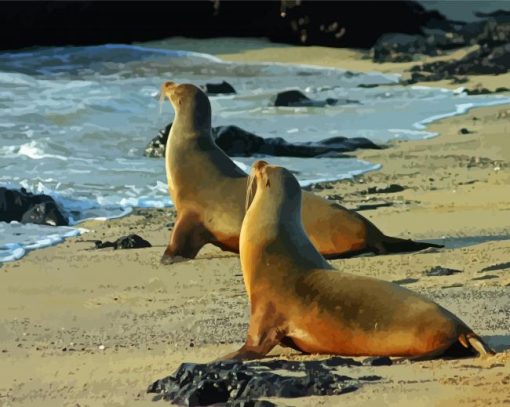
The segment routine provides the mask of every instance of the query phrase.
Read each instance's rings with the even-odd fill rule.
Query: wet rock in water
[[[363,360],[362,363],[365,366],[389,366],[393,364],[392,360],[388,357],[384,356],[386,357],[370,357]]]
[[[114,242],[108,241],[104,241],[104,242],[100,240],[94,241],[96,249],[99,249],[111,247],[115,250],[120,249],[129,249],[142,248],[153,247],[149,242],[138,235],[134,234],[129,234],[131,235],[121,237]]]
[[[144,156],[156,158],[160,158],[165,156],[165,150],[168,137],[172,125],[171,121],[165,128],[160,130],[157,136],[152,139],[147,145],[144,150]]]
[[[64,217],[56,203],[53,201],[49,201],[45,202],[42,202],[34,205],[24,213],[21,219],[21,223],[29,223],[45,225],[56,226],[68,225],[68,220]]]
[[[291,90],[278,93],[274,101],[274,106],[317,106],[317,102],[312,100],[305,95],[301,92],[297,90]],[[324,102],[320,105],[324,106],[327,104]]]
[[[323,107],[327,105],[346,104],[360,103],[358,101],[347,99],[343,99],[341,100],[332,98],[328,98],[324,100],[314,100],[309,98],[304,94],[297,90],[289,90],[287,91],[279,92],[276,96],[272,104],[277,107]]]
[[[157,393],[153,400],[163,399],[180,405],[191,406],[200,406],[215,403],[226,403],[233,406],[270,406],[269,402],[256,400],[263,397],[277,397],[290,398],[317,395],[336,395],[354,391],[365,381],[381,379],[376,376],[362,380],[338,374],[334,369],[338,366],[358,366],[362,364],[351,359],[336,357],[330,359],[336,363],[328,363],[328,361],[309,361],[305,362],[283,361],[252,362],[246,363],[231,361],[215,362],[208,364],[201,364],[183,363],[173,375],[154,382],[148,389],[147,393]],[[285,369],[293,374],[285,375]],[[272,372],[278,369],[278,374]]]
[[[220,82],[222,83],[207,83],[203,85],[199,87],[208,95],[225,94],[235,94],[236,92],[233,86],[227,82],[225,81]]]
[[[0,187],[0,221],[6,222],[17,221],[23,223],[31,223],[52,226],[64,226],[68,225],[68,221],[62,210],[51,196],[43,194],[36,195],[28,192],[23,188],[20,190],[11,190],[4,187]]]
[[[444,267],[440,266],[435,266],[430,269],[424,272],[425,275],[430,276],[449,276],[457,273],[461,273],[463,271]]]
[[[345,137],[334,137],[314,142],[308,142],[290,143],[280,137],[264,138],[256,135],[236,126],[219,126],[212,128],[212,136],[218,146],[228,155],[236,157],[242,156],[246,157],[258,154],[273,156],[306,157],[329,157],[340,158],[344,157],[341,153],[353,151],[359,149],[381,149],[382,147],[377,145],[368,139],[360,137],[349,138]],[[172,123],[162,129],[159,133],[145,148],[144,155],[148,157],[164,157],[167,139]]]

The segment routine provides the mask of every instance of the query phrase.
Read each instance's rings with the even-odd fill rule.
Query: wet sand
[[[170,209],[135,210],[129,217],[105,222],[91,221],[81,225],[91,232],[57,246],[32,252],[19,261],[0,265],[0,406],[112,406],[155,405],[144,391],[151,382],[172,373],[181,362],[207,362],[242,345],[249,313],[238,256],[207,245],[195,260],[170,266],[159,265],[175,213]],[[278,400],[278,405],[416,406],[497,405],[510,404],[510,241],[504,238],[510,235],[510,106],[474,109],[466,115],[445,119],[428,127],[440,135],[430,140],[394,143],[389,149],[357,152],[359,158],[383,164],[381,169],[350,180],[321,184],[313,190],[350,208],[374,207],[360,212],[388,234],[417,239],[431,239],[452,246],[474,236],[474,245],[409,254],[360,257],[332,262],[337,269],[397,282],[430,297],[459,316],[500,353],[487,359],[439,360],[380,367],[342,368],[343,375],[377,374],[384,380],[365,385],[355,392],[341,396]],[[356,70],[374,70],[397,72],[405,68],[374,64],[358,57],[358,51],[281,46],[264,47],[259,40],[244,42],[251,51],[242,52],[242,39],[234,44],[226,40],[216,54],[230,60],[258,60],[271,60],[281,62],[305,62],[312,55],[316,64]],[[152,248],[126,251],[92,250],[94,239],[111,240],[130,233],[138,233],[153,244]],[[441,277],[426,276],[425,272],[436,265],[456,269],[463,272]],[[384,188],[396,183],[405,189],[391,193],[366,193],[370,187]],[[320,357],[293,355],[279,347],[271,353],[306,360]],[[497,86],[505,86],[504,76],[486,78]],[[330,61],[336,53],[352,56]],[[460,128],[466,128],[472,133],[459,135]],[[198,46],[207,48],[207,39]]]

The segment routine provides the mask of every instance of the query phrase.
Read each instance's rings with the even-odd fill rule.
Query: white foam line
[[[347,72],[353,72],[353,71],[346,69],[334,67],[324,67],[316,65],[294,63],[259,61],[254,61],[247,63],[240,62],[236,61],[227,61],[219,59],[218,63],[219,62],[227,65],[248,66],[255,66],[259,67],[262,66],[272,67],[270,66],[287,67],[294,67],[320,71],[329,71],[343,74]],[[392,81],[391,83],[399,83],[399,79],[401,76],[401,74],[387,74],[380,72],[376,71],[362,72],[358,71],[354,71],[354,73],[366,75],[377,75]]]
[[[180,50],[175,50],[156,48],[124,44],[104,44],[106,45],[86,47],[84,48],[99,48],[104,47],[110,49],[131,49],[143,52],[152,52],[170,56],[181,57],[191,56],[200,57],[215,62],[221,63],[223,60],[210,54],[196,52],[192,51]]]
[[[0,250],[8,250],[9,254],[0,258],[0,263],[5,262],[12,262],[20,259],[32,250],[53,246],[63,242],[65,238],[78,236],[84,233],[88,232],[88,230],[84,228],[73,228],[73,229],[61,235],[55,234],[51,234],[42,239],[32,243],[22,244],[24,243],[10,243],[0,246]]]
[[[473,108],[493,106],[506,104],[510,104],[510,98],[504,98],[500,100],[491,101],[466,103],[456,105],[456,111],[435,115],[422,120],[413,124],[413,127],[420,130],[424,130],[428,124],[446,118],[465,114]]]

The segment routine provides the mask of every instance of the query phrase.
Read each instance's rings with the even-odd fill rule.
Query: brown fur
[[[301,219],[301,191],[295,177],[284,168],[268,165],[264,162],[257,162],[252,169],[257,185],[256,193],[248,198],[248,208],[242,226],[240,241],[240,254],[245,285],[250,301],[251,313],[246,343],[241,349],[224,357],[224,359],[251,359],[263,357],[278,343],[291,344],[302,352],[359,356],[364,355],[383,356],[430,357],[439,356],[456,344],[474,349],[483,354],[493,353],[472,330],[457,317],[427,298],[389,282],[333,270],[311,243],[304,230]]]
[[[162,263],[172,263],[175,257],[193,258],[205,243],[212,243],[225,250],[238,252],[239,245],[234,241],[239,239],[244,212],[247,176],[225,153],[216,146],[211,136],[211,108],[207,96],[194,85],[167,82],[162,85],[161,94],[169,98],[176,113],[166,147],[166,169],[169,192],[177,210],[177,222],[187,227],[174,228],[173,234],[183,234],[192,235],[176,238],[172,236],[162,259]],[[314,246],[324,255],[331,258],[359,252],[370,251],[379,254],[401,250],[405,251],[420,250],[431,245],[386,236],[369,221],[355,212],[308,192],[303,192],[303,221],[307,233]],[[209,239],[204,239],[203,229],[207,230]]]

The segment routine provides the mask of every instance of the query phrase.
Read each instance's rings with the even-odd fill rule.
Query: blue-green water
[[[51,48],[0,54],[0,185],[51,194],[61,204],[73,224],[87,218],[119,216],[129,212],[132,207],[161,207],[169,205],[163,160],[143,157],[143,150],[148,141],[174,117],[171,108],[166,102],[161,113],[158,98],[160,84],[166,80],[199,84],[227,80],[237,89],[237,95],[211,97],[214,125],[236,125],[262,136],[271,137],[279,136],[291,141],[313,141],[335,136],[366,137],[380,143],[396,138],[409,139],[425,138],[434,135],[425,130],[425,124],[439,118],[463,113],[472,107],[510,102],[502,96],[468,96],[461,92],[422,87],[406,87],[395,85],[398,79],[395,75],[361,74],[340,70],[276,64],[244,64],[223,62],[209,55],[121,45]],[[13,260],[23,255],[26,250],[57,243],[62,237],[78,233],[75,228],[48,228],[30,225],[0,223],[0,261]],[[267,159],[296,171],[302,184],[324,180],[338,179],[378,168],[377,164],[351,159],[316,158],[305,159],[280,157]],[[354,99],[361,103],[320,108],[271,108],[271,99],[279,91],[291,88],[303,89],[310,98]],[[247,168],[256,157],[236,159],[241,168]],[[359,88],[359,84],[383,84],[374,88]]]

